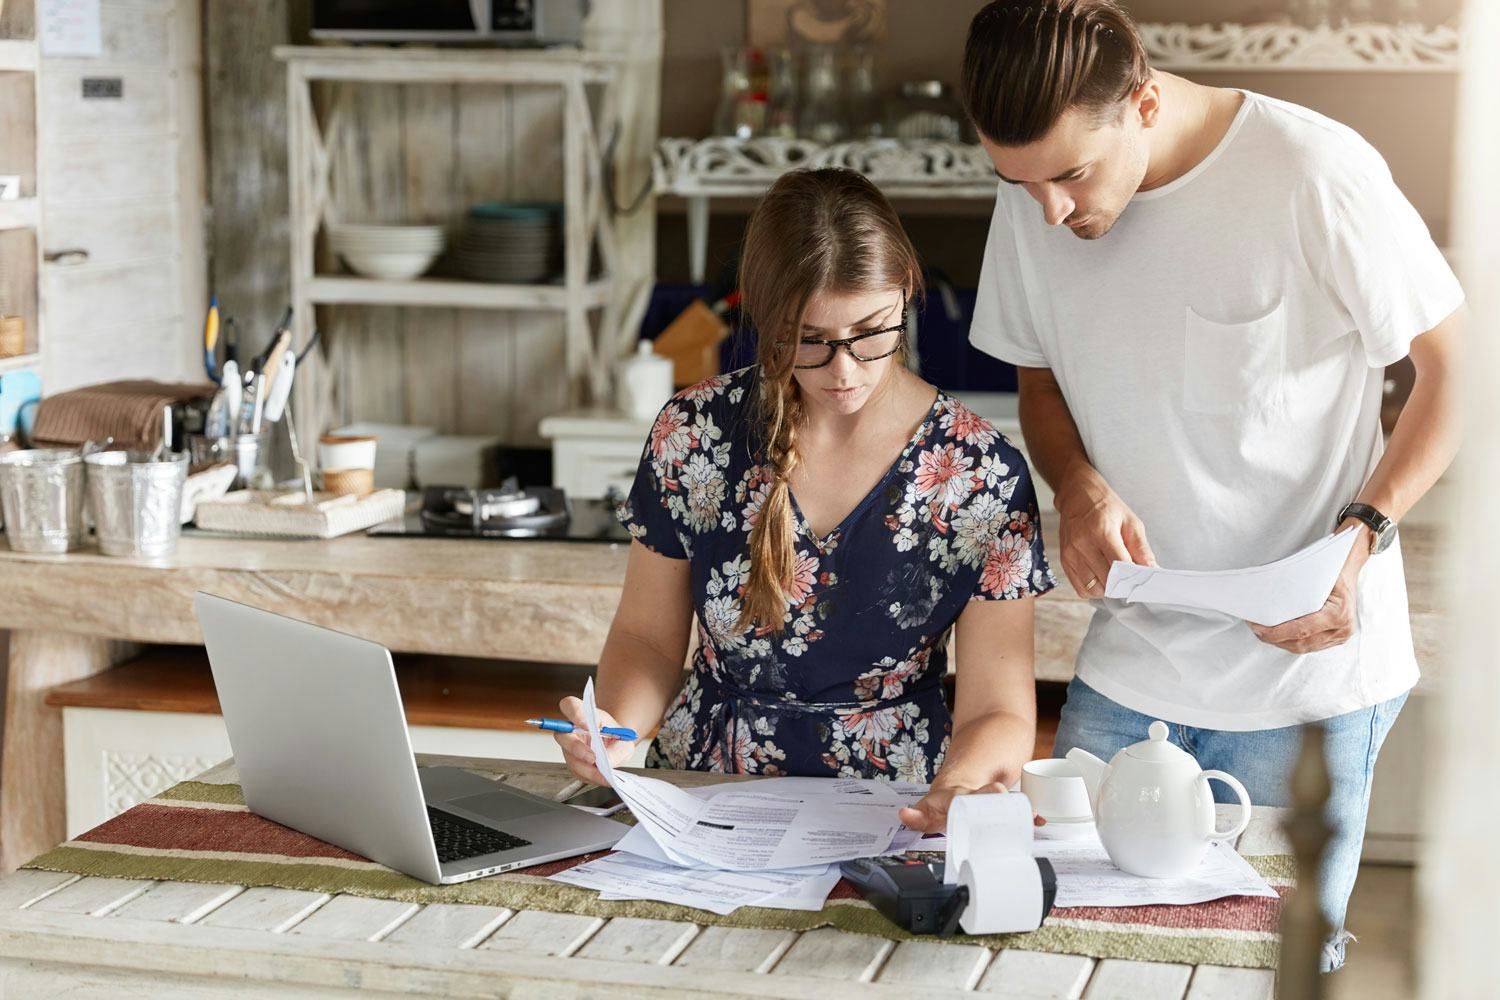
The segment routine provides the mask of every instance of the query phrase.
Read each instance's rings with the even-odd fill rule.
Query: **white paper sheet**
[[[727,914],[742,906],[751,905],[788,909],[819,910],[839,877],[837,866],[820,866],[803,870],[746,872],[689,869],[629,854],[616,853],[553,875],[552,880],[600,891],[601,899],[651,899]]]
[[[670,861],[683,865],[706,864],[718,868],[746,871],[789,869],[879,855],[887,851],[899,828],[899,797],[879,787],[882,783],[835,779],[791,778],[727,784],[708,797],[697,796],[661,780],[612,769],[599,730],[592,680],[586,684],[583,701],[597,766]]]
[[[1173,570],[1114,561],[1107,579],[1105,597],[1124,601],[1214,611],[1257,624],[1273,626],[1316,612],[1325,604],[1348,557],[1357,535],[1352,527],[1335,535],[1330,535],[1281,560],[1261,567],[1221,571]]]
[[[41,0],[37,6],[39,43],[43,54],[50,57],[98,57],[102,51],[100,0]]]
[[[1035,854],[1049,859],[1058,878],[1055,905],[1059,907],[1092,906],[1133,906],[1159,904],[1193,904],[1236,894],[1274,898],[1278,893],[1226,842],[1213,843],[1196,872],[1176,878],[1148,878],[1123,872],[1112,863],[1096,835],[1075,839],[1046,839],[1045,826],[1039,832],[1033,846]]]

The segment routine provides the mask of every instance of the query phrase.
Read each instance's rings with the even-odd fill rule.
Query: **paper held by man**
[[[1104,597],[1135,603],[1145,603],[1218,612],[1261,625],[1274,626],[1311,614],[1324,606],[1351,551],[1357,535],[1354,527],[1328,536],[1280,560],[1260,567],[1218,571],[1173,570],[1118,561],[1111,564]]]
[[[1147,879],[1122,872],[1111,863],[1096,835],[1065,844],[1045,837],[1033,840],[1030,802],[1020,793],[960,797],[950,810],[947,837],[924,837],[899,823],[898,808],[922,797],[927,786],[865,779],[789,777],[682,789],[660,780],[612,768],[601,736],[591,680],[583,692],[584,712],[599,770],[636,817],[637,825],[616,844],[616,853],[553,875],[554,880],[599,891],[604,899],[649,898],[724,914],[743,906],[819,910],[839,878],[838,862],[917,850],[948,852],[947,880],[967,884],[975,907],[962,926],[971,933],[986,933],[1016,919],[1007,903],[1029,894],[1017,879],[1036,875],[1032,856],[1051,858],[1057,871],[1057,905],[1140,905],[1148,903],[1191,903],[1233,894],[1269,895],[1274,893],[1230,847],[1211,853],[1199,870],[1181,879]]]

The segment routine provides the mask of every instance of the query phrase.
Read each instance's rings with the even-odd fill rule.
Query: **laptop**
[[[252,812],[430,883],[449,884],[610,847],[629,829],[623,824],[512,788],[459,768],[416,766],[390,652],[379,644],[201,592],[194,595],[196,609],[246,803]]]

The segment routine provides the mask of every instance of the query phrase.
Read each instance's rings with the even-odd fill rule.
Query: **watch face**
[[[1394,541],[1397,535],[1397,528],[1394,523],[1388,522],[1385,528],[1377,533],[1372,554],[1378,554],[1386,550]]]

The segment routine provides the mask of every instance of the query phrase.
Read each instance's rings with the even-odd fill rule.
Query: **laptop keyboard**
[[[531,842],[493,829],[489,827],[428,806],[427,810],[439,861],[445,863],[528,846]]]

